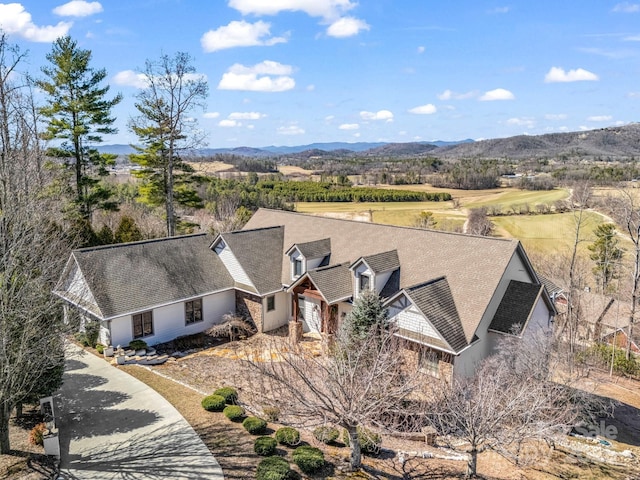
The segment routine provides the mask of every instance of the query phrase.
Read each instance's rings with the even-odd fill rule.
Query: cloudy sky
[[[104,139],[109,143],[135,143],[135,137],[127,130],[127,121],[134,113],[134,95],[145,83],[139,72],[146,60],[180,51],[192,54],[198,74],[206,76],[210,89],[206,110],[193,113],[208,136],[209,147],[295,145],[322,142],[462,140],[590,129],[637,121],[640,108],[640,3],[599,0],[478,1],[388,0],[151,0],[52,1],[25,0],[21,3],[0,3],[0,28],[30,54],[22,69],[37,75],[54,38],[68,34],[93,53],[93,67],[107,69],[113,93],[121,92],[126,99],[117,108],[119,135]]]

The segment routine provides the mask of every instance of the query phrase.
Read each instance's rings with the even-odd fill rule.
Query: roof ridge
[[[255,228],[244,230],[242,229],[230,231],[228,232],[220,233],[220,237],[228,234],[239,234],[248,233],[267,230],[284,228],[284,226],[282,225],[277,225],[275,226],[263,227]]]
[[[402,226],[371,222],[365,222],[356,220],[317,215],[300,212],[265,208],[258,209],[270,212],[282,213],[308,217],[313,217],[340,222],[344,222],[362,224],[366,224],[374,226],[415,231],[429,232],[437,234],[458,236],[500,241],[510,243],[518,243],[519,239],[487,236],[441,230],[419,228],[419,227]]]
[[[337,268],[335,267],[345,266],[350,264],[350,262],[343,262],[343,263],[328,265],[316,267],[316,268],[308,270],[309,273],[327,270],[331,268]]]
[[[136,245],[164,242],[166,241],[179,240],[194,237],[205,237],[209,234],[205,232],[199,233],[182,235],[149,239],[137,241],[95,246],[89,247],[85,247],[73,250],[73,252],[87,252],[114,249]]]
[[[421,283],[416,284],[405,288],[404,290],[411,291],[433,284],[439,281],[444,280],[446,281],[446,275],[443,275],[426,281]]]

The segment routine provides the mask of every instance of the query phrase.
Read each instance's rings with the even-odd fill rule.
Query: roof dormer
[[[356,299],[363,290],[372,290],[381,295],[381,293],[394,272],[400,268],[398,256],[396,250],[361,257],[354,262],[349,268],[353,272],[354,280],[354,295]]]
[[[330,238],[308,242],[295,244],[285,253],[290,257],[291,271],[291,280],[295,280],[301,277],[304,273],[317,267],[327,265],[329,257],[331,253],[331,247]]]

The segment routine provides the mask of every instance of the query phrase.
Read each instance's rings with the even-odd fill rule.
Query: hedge
[[[219,395],[225,398],[225,402],[228,404],[234,404],[237,402],[238,396],[236,389],[232,387],[222,387],[213,392],[214,395]]]

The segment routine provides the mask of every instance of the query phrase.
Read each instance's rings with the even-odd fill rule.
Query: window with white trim
[[[199,322],[203,320],[202,309],[202,299],[196,299],[189,301],[185,302],[185,324],[188,325]]]
[[[362,292],[366,290],[370,290],[371,286],[371,277],[368,275],[364,274],[360,274],[359,281],[359,291]]]
[[[133,333],[133,339],[141,338],[153,335],[153,312],[151,311],[144,312],[132,315]]]

